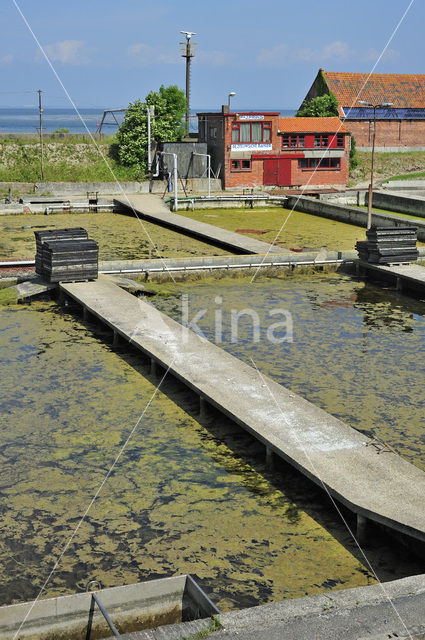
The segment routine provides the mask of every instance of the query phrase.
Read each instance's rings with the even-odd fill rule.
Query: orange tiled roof
[[[340,107],[358,106],[358,99],[372,103],[387,102],[392,102],[395,108],[425,108],[425,74],[371,74],[369,78],[367,73],[334,72],[323,71],[329,90],[335,94]]]
[[[338,117],[334,116],[335,117],[287,117],[279,119],[279,131],[282,133],[330,133],[349,133],[349,131],[345,125],[341,123]]]

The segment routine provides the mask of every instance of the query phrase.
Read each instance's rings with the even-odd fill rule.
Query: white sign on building
[[[241,120],[264,120],[264,115],[263,115],[243,114],[239,116],[240,121]]]
[[[272,151],[272,144],[266,143],[239,143],[237,144],[231,144],[231,151],[258,151],[256,150],[265,151]]]

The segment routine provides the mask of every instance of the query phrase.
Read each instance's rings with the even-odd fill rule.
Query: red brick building
[[[310,100],[316,96],[333,93],[337,99],[340,116],[356,140],[357,149],[371,150],[373,133],[373,109],[359,104],[359,100],[375,104],[388,102],[393,103],[392,107],[376,110],[376,151],[425,150],[425,74],[373,74],[324,71],[320,69],[305,99]]]
[[[350,140],[349,131],[337,117],[329,118],[281,118],[279,112],[268,112],[230,113],[224,106],[221,113],[199,113],[199,142],[206,142],[211,159],[213,169],[221,175],[225,190],[246,187],[278,186],[285,187],[310,185],[319,186],[345,186],[348,180]]]

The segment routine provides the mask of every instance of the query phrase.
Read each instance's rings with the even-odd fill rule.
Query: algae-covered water
[[[45,229],[75,227],[84,227],[91,237],[99,243],[99,260],[156,258],[163,257],[191,257],[199,255],[221,255],[228,252],[194,239],[131,216],[120,215],[112,213],[80,214],[55,214],[47,216],[41,214],[0,216],[0,258],[32,258],[35,254],[35,244],[34,231]]]
[[[404,296],[394,291],[355,280],[347,276],[333,274],[328,276],[276,278],[270,279],[258,277],[252,283],[246,278],[231,278],[194,284],[166,285],[176,293],[168,298],[155,298],[154,304],[177,319],[181,319],[181,293],[188,295],[189,319],[193,318],[199,309],[207,311],[197,324],[209,339],[216,341],[216,317],[221,318],[220,345],[251,365],[251,357],[260,370],[352,426],[382,439],[412,463],[425,470],[425,437],[424,424],[425,402],[425,302]],[[293,340],[277,344],[267,341],[266,328],[277,321],[282,321],[283,315],[269,316],[270,310],[284,309],[290,312],[293,324]],[[239,311],[246,309],[259,313],[261,328],[260,342],[253,342],[253,319],[246,315],[239,324],[237,341],[231,342],[230,314],[232,309]],[[286,336],[286,327],[282,327],[281,337]]]
[[[207,423],[197,420],[198,399],[177,382],[169,379],[155,395],[155,384],[137,355],[110,345],[108,336],[50,302],[0,309],[0,356],[3,363],[0,442],[0,604],[35,598],[138,419],[136,431],[41,595],[48,596],[82,591],[90,579],[98,578],[105,587],[189,572],[193,574],[220,608],[224,610],[330,590],[369,584],[375,581],[345,528],[322,494],[287,467],[273,473],[264,467],[264,449],[219,414]],[[258,302],[281,303],[282,297],[303,315],[302,308],[328,318],[317,326],[323,337],[325,363],[321,370],[309,355],[309,378],[334,367],[333,342],[351,339],[350,330],[331,338],[328,324],[337,312],[342,319],[351,315],[353,286],[346,281],[331,287],[331,281],[303,284],[290,294],[279,280],[250,288],[244,283],[229,288],[232,299],[244,305],[246,293],[254,291]],[[381,580],[388,580],[415,572],[417,567],[402,554],[381,544],[368,555]],[[403,309],[396,313],[389,341],[401,334],[416,337],[415,322]],[[290,368],[285,349],[274,355],[270,373],[274,375]],[[207,301],[214,288],[200,286],[198,301]],[[358,337],[358,346],[377,358],[371,343]],[[370,342],[385,323],[374,316],[376,330],[369,325]],[[268,369],[263,348],[255,356],[263,369]],[[297,341],[307,346],[311,338],[298,332]],[[303,390],[300,373],[292,366],[293,378]],[[331,379],[329,370],[319,384],[321,389]],[[240,346],[241,355],[250,353],[249,343]],[[363,327],[362,313],[358,310],[356,323]],[[327,392],[342,399],[343,391]]]
[[[206,255],[221,255],[229,252],[145,221],[140,221],[134,217],[109,213],[92,214],[14,215],[0,217],[0,258],[32,258],[35,253],[34,231],[41,229],[72,227],[84,227],[92,238],[99,242],[99,256],[100,260],[119,259],[134,259],[180,257]],[[181,214],[210,224],[247,235],[269,243],[273,242],[284,250],[319,250],[323,245],[331,250],[353,250],[357,240],[365,239],[364,229],[351,225],[277,207],[260,209],[224,209],[185,211]]]
[[[181,211],[181,215],[246,235],[275,245],[284,249],[292,249],[308,251],[320,250],[321,246],[331,250],[354,250],[356,241],[365,239],[365,229],[357,226],[279,207],[249,209],[225,209]]]

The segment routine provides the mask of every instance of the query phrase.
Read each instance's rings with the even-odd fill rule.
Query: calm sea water
[[[43,115],[43,127],[47,133],[63,128],[68,128],[70,133],[86,133],[86,127],[93,134],[102,120],[103,108],[83,108],[79,110],[81,117],[72,109],[45,107]],[[0,133],[34,133],[39,125],[39,113],[37,108],[0,108]],[[287,116],[294,115],[294,110],[267,108],[271,110],[281,111],[282,115]],[[191,118],[191,131],[197,131],[197,118]],[[104,131],[111,134],[116,130],[117,126],[107,126]],[[123,120],[124,113],[114,114],[119,123]],[[113,122],[112,116],[108,115],[107,122]],[[258,110],[254,108],[240,109],[241,111],[248,110]],[[198,110],[190,111],[194,117]],[[211,109],[202,109],[203,112]]]

